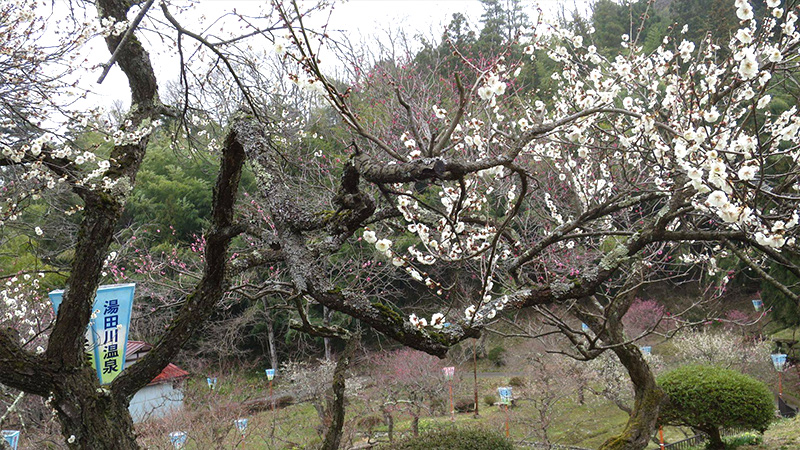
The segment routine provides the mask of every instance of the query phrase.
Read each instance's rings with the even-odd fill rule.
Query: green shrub
[[[454,410],[459,413],[470,412],[474,411],[475,405],[475,399],[468,397],[463,397],[455,400],[454,403]]]
[[[493,395],[488,395],[484,396],[484,401],[487,406],[492,406],[497,402],[497,398]]]
[[[732,428],[741,427],[765,431],[773,419],[774,409],[771,393],[765,384],[751,377],[731,370],[708,366],[692,365],[679,368],[659,377],[658,382],[669,397],[669,401],[662,407],[660,415],[661,423],[665,425],[688,426],[701,430],[709,435],[709,449],[725,449],[719,433],[719,428]]]
[[[515,376],[510,379],[508,384],[513,387],[518,387],[520,388],[525,386],[526,382],[524,378],[522,377]]]
[[[506,350],[503,346],[498,346],[493,348],[488,352],[487,357],[495,366],[500,367],[506,365],[505,358]]]
[[[394,443],[379,447],[382,450],[509,450],[514,450],[513,444],[501,435],[491,431],[473,428],[450,428],[433,430],[422,434],[416,438],[411,437]]]
[[[434,413],[439,412],[443,414],[445,413],[449,413],[449,401],[444,399],[439,398],[435,398],[430,400],[429,404],[431,409]]]

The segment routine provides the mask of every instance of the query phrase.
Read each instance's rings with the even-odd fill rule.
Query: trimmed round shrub
[[[514,387],[524,387],[526,386],[526,382],[524,378],[523,377],[515,376],[510,379],[508,385]]]
[[[725,448],[719,433],[720,428],[745,428],[765,431],[774,417],[774,407],[771,393],[765,384],[751,377],[732,370],[700,365],[689,365],[669,372],[658,378],[658,382],[670,399],[662,408],[660,414],[661,423],[666,425],[689,426],[700,430],[709,435],[709,449]]]
[[[506,450],[513,450],[514,446],[511,442],[501,435],[491,431],[474,428],[448,428],[428,431],[415,438],[411,437],[394,443],[378,447],[382,450]]]
[[[497,398],[493,395],[485,395],[484,397],[484,401],[487,406],[495,406],[493,405],[497,402]]]

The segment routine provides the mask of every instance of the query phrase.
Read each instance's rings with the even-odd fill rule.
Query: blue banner
[[[772,354],[771,357],[774,366],[777,371],[782,372],[785,368],[787,361],[787,356],[789,355],[783,354]]]
[[[87,351],[94,366],[101,384],[109,384],[124,369],[125,358],[135,286],[135,284],[100,285],[95,298],[92,314],[87,332]],[[49,293],[56,315],[63,298],[64,290],[56,290]]]
[[[187,437],[187,433],[180,431],[170,432],[170,440],[173,445],[175,449],[182,449],[186,443]]]
[[[20,431],[16,430],[2,430],[2,435],[5,440],[12,449],[13,450],[17,450],[19,441]]]
[[[248,424],[248,419],[246,418],[239,418],[241,419],[236,419],[234,422],[237,429],[243,434],[244,434]]]

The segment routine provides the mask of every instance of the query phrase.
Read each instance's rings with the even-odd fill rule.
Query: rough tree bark
[[[656,382],[655,377],[638,346],[626,339],[621,320],[631,303],[633,296],[627,300],[620,300],[614,304],[606,307],[605,321],[598,319],[599,305],[593,298],[585,298],[580,302],[584,312],[576,312],[577,316],[588,325],[601,340],[604,345],[611,348],[627,371],[634,387],[634,404],[629,414],[629,419],[620,434],[609,439],[601,445],[600,450],[642,450],[648,445],[657,421],[661,404],[667,396]]]
[[[665,398],[665,392],[657,385],[654,377],[638,348],[633,344],[625,344],[612,349],[625,367],[634,385],[634,404],[628,421],[620,434],[606,441],[599,449],[604,450],[641,450],[647,446],[651,438],[652,432],[655,428],[661,404]]]
[[[338,450],[340,446],[345,416],[345,398],[346,374],[351,362],[356,348],[360,340],[360,333],[356,332],[349,338],[345,347],[337,362],[333,376],[332,395],[329,399],[328,406],[328,414],[330,417],[330,423],[327,429],[323,444],[321,450]]]

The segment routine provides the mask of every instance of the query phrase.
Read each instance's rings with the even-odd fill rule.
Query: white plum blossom
[[[758,171],[758,167],[754,165],[743,165],[737,172],[738,178],[745,181],[754,180]]]
[[[475,305],[470,305],[470,306],[466,308],[464,313],[467,320],[471,320],[475,315],[477,308]]]
[[[751,48],[747,48],[742,51],[742,58],[739,65],[738,72],[741,77],[746,80],[749,80],[756,77],[758,73],[759,67],[756,58],[755,54]]]
[[[702,181],[703,174],[703,170],[700,168],[695,167],[691,167],[687,172],[687,175],[691,180],[696,181]]]
[[[774,63],[781,62],[783,58],[781,51],[778,47],[773,46],[765,50],[765,54],[766,54],[769,61]],[[768,71],[764,73],[769,74]]]
[[[392,241],[384,238],[379,240],[375,242],[375,247],[379,252],[384,253],[389,250],[392,245]]]
[[[752,29],[748,28],[742,28],[736,31],[735,38],[744,44],[748,44],[752,43],[753,39]]]
[[[370,244],[374,244],[377,242],[377,238],[375,232],[371,230],[365,230],[363,233],[363,237],[366,242]]]
[[[743,20],[748,20],[752,19],[754,15],[752,7],[749,3],[746,2],[736,10],[736,14],[739,19],[745,21]]]
[[[443,314],[439,313],[434,313],[431,318],[430,323],[431,326],[436,329],[440,329],[444,327],[445,321],[445,317]]]
[[[694,43],[690,41],[683,40],[680,45],[678,49],[680,54],[681,59],[685,62],[690,60],[692,58],[692,54],[696,48]]]
[[[712,123],[716,122],[719,118],[720,115],[715,106],[709,110],[703,111],[703,117],[706,122]]]
[[[786,242],[786,238],[781,234],[766,234],[760,231],[755,233],[755,238],[757,243],[764,246],[769,247],[776,248],[780,248],[784,246]]]
[[[420,318],[415,315],[417,314],[411,314],[409,317],[409,321],[411,325],[419,329],[421,329],[427,326],[427,320],[424,318]]]
[[[728,202],[728,198],[724,191],[717,190],[711,193],[707,198],[706,203],[711,206],[719,208]]]
[[[634,104],[634,102],[632,98],[628,96],[629,97],[625,97],[622,102],[624,108],[630,110],[633,108]]]
[[[487,78],[486,83],[482,87],[478,89],[478,94],[481,99],[486,100],[494,100],[495,96],[500,96],[504,94],[506,89],[506,83],[501,80],[498,74],[494,73]]]

